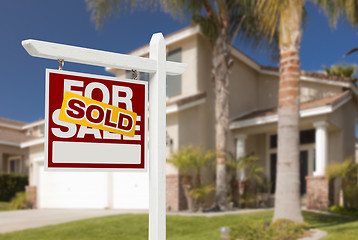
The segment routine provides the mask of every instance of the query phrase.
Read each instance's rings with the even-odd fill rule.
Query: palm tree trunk
[[[216,149],[217,153],[216,170],[216,207],[220,207],[220,210],[224,210],[228,208],[227,199],[226,168],[225,159],[226,161],[227,136],[229,124],[229,102],[228,104],[229,96],[228,88],[229,82],[229,71],[231,59],[230,56],[230,47],[228,35],[226,31],[222,30],[213,48],[213,76],[215,84],[215,107],[216,129]]]
[[[280,29],[281,34],[280,39],[280,78],[278,108],[278,150],[277,173],[275,200],[274,220],[281,219],[287,219],[299,222],[303,221],[300,204],[300,198],[299,159],[299,114],[300,102],[299,79],[299,69],[300,65],[299,52],[299,45],[301,38],[301,28],[302,4],[294,1],[288,1],[289,5],[281,16]]]

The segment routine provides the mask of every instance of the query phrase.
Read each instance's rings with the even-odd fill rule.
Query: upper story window
[[[44,125],[39,125],[38,129],[39,127],[38,131],[39,129],[39,134],[40,136],[44,136]]]
[[[171,97],[173,96],[180,95],[182,92],[182,76],[180,75],[176,75],[174,76],[167,76],[167,97]],[[169,61],[178,62],[182,62],[182,49],[180,48],[174,50],[169,52],[167,55],[167,60]]]
[[[138,80],[139,79],[145,81],[149,81],[149,73],[141,72],[139,72]],[[132,79],[133,77],[133,72],[129,70],[127,70],[126,69],[125,74],[126,79]]]
[[[182,94],[182,86],[181,82],[182,78],[181,75],[177,75],[173,76],[167,76],[167,86],[166,93],[167,97],[171,97]],[[182,52],[181,48],[179,48],[172,51],[168,52],[167,56],[167,60],[170,61],[177,62],[181,62],[182,60]],[[149,77],[149,73],[139,72],[139,74],[138,79],[146,81],[149,81],[150,75]],[[132,79],[133,75],[132,71],[126,69],[125,73],[125,77],[128,79]]]

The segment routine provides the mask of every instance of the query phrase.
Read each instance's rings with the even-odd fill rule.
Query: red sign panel
[[[46,169],[54,169],[58,170],[73,169],[99,169],[103,170],[134,169],[146,169],[147,137],[147,90],[148,86],[146,82],[138,80],[120,80],[116,78],[63,71],[61,70],[46,70],[46,125],[45,129],[46,137],[45,145],[46,157]],[[60,114],[64,96],[66,92],[73,93],[106,104],[136,113],[135,132],[133,137],[119,134],[109,131],[105,131],[95,127],[90,127],[60,120]],[[98,119],[99,114],[94,111],[96,108],[78,105],[74,102],[71,106],[72,115],[79,114],[80,111],[85,111],[87,116],[91,119]],[[106,116],[107,123],[111,120]]]

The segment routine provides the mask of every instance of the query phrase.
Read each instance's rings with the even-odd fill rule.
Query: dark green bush
[[[254,221],[250,222],[246,222],[238,226],[233,227],[230,236],[230,240],[242,239],[249,240],[258,240],[256,239],[265,240],[294,240],[300,237],[308,228],[308,224],[304,223],[296,223],[289,220],[280,219],[270,224],[262,222],[258,222]]]
[[[9,201],[15,196],[17,192],[24,192],[25,190],[25,186],[29,185],[28,184],[28,175],[26,174],[14,174],[0,173],[0,201],[4,201],[8,202]]]
[[[339,214],[351,216],[356,217],[358,217],[358,210],[357,208],[353,208],[347,209],[341,206],[334,205],[330,207],[329,207],[328,211]]]

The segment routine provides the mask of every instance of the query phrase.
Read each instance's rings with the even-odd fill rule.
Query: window
[[[20,173],[21,171],[21,157],[19,156],[12,156],[8,158],[8,172],[11,173]]]
[[[182,91],[181,83],[182,78],[181,75],[177,75],[173,76],[167,76],[167,97],[171,97],[173,96],[180,95]],[[181,48],[179,48],[169,52],[167,56],[167,60],[170,61],[177,62],[181,62],[182,60],[181,52]]]
[[[43,125],[39,125],[39,132],[40,136],[44,136],[44,125],[42,124]]]
[[[305,144],[308,144],[315,143],[315,130],[313,129],[309,130],[305,130],[300,132],[300,143],[301,145]]]
[[[315,130],[313,129],[309,130],[300,131],[300,145],[315,143]],[[275,135],[270,135],[270,139],[269,144],[270,149],[274,149],[277,148],[277,143],[278,139],[277,134],[273,134]]]
[[[273,135],[270,135],[270,149],[274,149],[277,148],[277,134]]]
[[[138,79],[141,80],[145,81],[149,81],[149,73],[141,72],[140,72],[139,73]],[[127,70],[126,69],[125,74],[126,79],[133,79],[133,72],[131,70]]]
[[[182,91],[181,81],[182,79],[181,75],[177,75],[173,76],[167,76],[167,86],[166,93],[167,97],[171,97],[173,96],[180,95]],[[170,61],[177,62],[181,62],[182,60],[181,48],[179,48],[169,52],[167,55],[167,60]],[[139,72],[139,74],[138,79],[146,81],[149,81],[150,76],[149,73]],[[133,78],[133,74],[131,70],[126,70],[125,72],[125,76],[128,80]]]
[[[272,185],[271,188],[271,193],[273,194],[275,193],[276,181],[276,176],[277,160],[277,155],[276,153],[272,153],[271,155],[270,153],[270,176]]]

